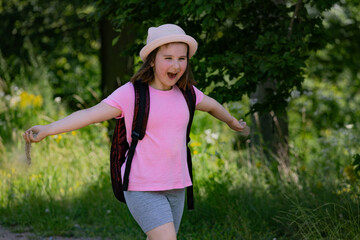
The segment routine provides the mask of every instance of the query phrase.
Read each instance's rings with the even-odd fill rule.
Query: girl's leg
[[[154,229],[153,229],[146,233],[148,237],[147,239],[150,240],[176,240],[176,235],[179,229],[184,208],[185,194],[185,189],[176,189],[174,190],[164,191],[164,195],[165,194],[170,205],[173,217],[173,222],[167,223]]]
[[[150,240],[176,240],[176,235],[175,228],[173,222],[169,222],[169,223],[164,224],[151,230],[146,233],[147,235],[147,239]]]
[[[142,229],[148,236],[149,240],[176,239],[176,234],[179,228],[184,207],[185,191],[183,188],[178,190],[152,192],[144,192],[128,191],[124,193],[127,205],[131,213]]]
[[[174,225],[176,233],[178,232],[180,225],[184,209],[185,195],[185,189],[176,189],[172,190],[166,191],[166,195],[168,200],[169,201],[172,212]]]

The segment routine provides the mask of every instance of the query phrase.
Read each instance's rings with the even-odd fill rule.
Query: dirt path
[[[74,238],[54,237],[37,237],[30,233],[14,233],[8,230],[1,226],[0,227],[0,240],[32,240],[36,239],[43,240],[99,240],[102,238]]]
[[[28,237],[32,235],[28,233],[13,233],[9,231],[1,226],[0,227],[0,240],[26,240],[30,238]]]

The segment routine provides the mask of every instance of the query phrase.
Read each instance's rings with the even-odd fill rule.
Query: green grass
[[[266,161],[245,142],[236,143],[237,136],[225,125],[203,113],[196,114],[191,135],[195,182],[195,211],[185,210],[178,238],[183,239],[360,239],[359,178],[352,165],[352,155],[360,151],[358,144],[359,140],[358,128],[330,130],[322,137],[316,137],[315,131],[310,124],[299,124],[299,113],[295,110],[290,110],[291,132],[290,150],[291,156],[291,167],[287,174],[279,174],[274,164]],[[29,167],[25,162],[24,143],[21,135],[26,128],[36,124],[45,124],[66,115],[68,111],[60,104],[53,101],[51,92],[47,86],[47,77],[45,68],[40,82],[34,85],[28,84],[14,88],[10,83],[1,99],[0,178],[0,224],[6,226],[15,231],[30,231],[41,237],[58,235],[72,237],[84,236],[89,237],[97,236],[113,239],[145,239],[145,236],[130,215],[125,205],[117,201],[113,195],[110,181],[109,162],[109,152],[110,142],[107,136],[107,123],[93,125],[77,131],[52,137],[32,146],[32,163]],[[21,105],[21,94],[25,92],[43,97],[43,105],[37,105],[33,102],[25,107]],[[234,103],[227,106],[239,117],[244,111],[244,106]],[[240,149],[235,151],[234,146]]]

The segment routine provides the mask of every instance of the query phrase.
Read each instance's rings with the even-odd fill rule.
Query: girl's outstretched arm
[[[222,105],[212,98],[208,96],[204,95],[204,97],[201,102],[197,104],[196,109],[197,110],[203,111],[207,112],[216,118],[224,122],[232,129],[236,131],[242,131],[244,130],[246,126],[246,122],[242,121],[242,119],[239,121],[228,112]]]
[[[90,108],[77,111],[62,119],[47,125],[40,125],[34,126],[27,130],[23,135],[26,142],[38,142],[48,136],[76,130],[91,124],[104,121],[115,117],[121,115],[121,111],[105,103],[102,102]]]

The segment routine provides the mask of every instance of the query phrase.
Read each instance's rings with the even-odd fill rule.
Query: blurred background
[[[79,130],[49,137],[31,148],[32,164],[27,163],[22,133],[32,125],[47,124],[64,117],[74,111],[95,105],[117,88],[128,81],[141,64],[138,53],[145,43],[148,28],[166,23],[176,23],[199,42],[199,47],[191,62],[197,87],[223,104],[235,117],[244,119],[251,128],[251,136],[245,137],[232,131],[224,124],[204,113],[196,112],[191,134],[194,175],[195,211],[185,211],[178,239],[360,239],[360,145],[360,43],[360,0],[244,0],[240,1],[200,0],[155,1],[127,0],[61,0],[0,0],[0,225],[17,232],[31,232],[38,238],[55,236],[118,239],[138,239],[146,238],[129,213],[125,205],[118,202],[113,195],[110,181],[109,156],[114,120],[92,125]]]

